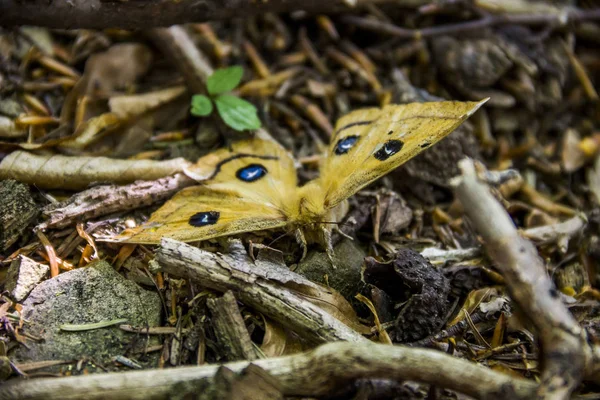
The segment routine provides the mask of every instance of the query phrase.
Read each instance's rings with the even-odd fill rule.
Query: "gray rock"
[[[361,281],[361,269],[364,263],[364,259],[366,255],[363,249],[355,241],[343,238],[334,248],[335,258],[334,256],[335,268],[334,268],[325,252],[310,252],[304,260],[300,262],[298,267],[293,271],[304,276],[310,280],[332,288],[336,290],[349,301],[353,304],[357,303],[354,296],[361,291],[364,285]]]
[[[78,359],[85,358],[104,363],[108,362],[116,355],[127,355],[130,350],[142,350],[146,344],[157,344],[146,342],[147,336],[123,332],[116,326],[84,331],[69,332],[60,330],[62,324],[87,324],[124,318],[133,326],[146,327],[158,326],[161,320],[161,302],[157,293],[142,289],[136,284],[125,279],[114,270],[110,264],[100,261],[83,268],[75,269],[43,282],[34,289],[23,304],[23,316],[26,321],[25,327],[28,332],[43,339],[38,342],[30,340],[26,343],[30,347],[20,346],[9,356],[16,361],[34,361],[60,359]]]
[[[36,285],[45,277],[49,270],[49,265],[41,264],[27,257],[20,255],[17,259],[13,260],[7,273],[6,279],[5,288],[9,293],[12,299],[18,302],[22,302]]]

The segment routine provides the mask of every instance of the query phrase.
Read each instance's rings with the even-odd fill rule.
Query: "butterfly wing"
[[[296,197],[297,181],[293,158],[278,143],[257,139],[236,142],[229,148],[219,150],[202,158],[193,166],[186,170],[186,174],[199,181],[200,185],[183,189],[152,215],[147,224],[125,231],[113,240],[122,242],[154,244],[160,242],[161,237],[168,237],[187,242],[201,240],[238,233],[286,226],[288,222],[286,210],[290,206],[289,201]]]
[[[338,120],[331,143],[321,168],[320,183],[325,194],[325,208],[332,208],[362,188],[391,171],[448,135],[488,100],[477,102],[456,102],[452,101],[417,103],[401,105],[389,105],[382,108],[363,109],[351,112]]]

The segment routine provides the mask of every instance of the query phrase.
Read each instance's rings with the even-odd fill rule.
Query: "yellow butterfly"
[[[157,244],[163,236],[187,242],[197,241],[244,232],[278,228],[294,232],[306,255],[306,242],[321,243],[332,257],[331,232],[347,211],[347,198],[362,188],[386,174],[448,135],[488,100],[480,102],[455,102],[451,101],[389,105],[382,108],[371,108],[354,111],[340,118],[337,122],[329,149],[323,156],[319,178],[299,187],[293,158],[283,147],[273,141],[254,139],[244,140],[200,158],[196,164],[185,171],[187,175],[199,181],[200,185],[183,189],[154,213],[146,224],[123,232],[112,240],[130,243]]]

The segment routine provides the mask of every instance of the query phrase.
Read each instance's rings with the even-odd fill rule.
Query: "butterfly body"
[[[294,233],[306,250],[306,242],[319,242],[331,253],[331,232],[347,211],[347,198],[362,188],[391,171],[429,146],[440,140],[455,129],[483,104],[485,100],[481,102],[448,102],[414,103],[353,111],[338,120],[329,150],[323,156],[319,178],[299,187],[293,157],[279,144],[271,140],[249,139],[234,143],[229,148],[221,149],[202,158],[185,172],[189,176],[198,181],[200,185],[183,189],[152,215],[147,224],[125,231],[112,240],[121,242],[157,244],[163,236],[187,242],[252,231],[281,228]]]

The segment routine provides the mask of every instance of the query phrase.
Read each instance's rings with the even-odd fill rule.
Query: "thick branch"
[[[216,254],[202,250],[172,239],[163,238],[157,253],[157,259],[162,269],[169,274],[193,280],[208,288],[223,292],[232,290],[240,301],[288,327],[304,339],[317,343],[336,341],[368,342],[361,334],[301,296],[302,290],[309,291],[313,298],[318,298],[322,289],[317,285],[284,268],[271,265],[265,267],[252,263],[240,242],[233,242],[228,254]]]
[[[290,356],[257,360],[252,362],[279,380],[285,396],[319,397],[334,393],[338,389],[348,386],[358,379],[387,379],[401,381],[410,380],[433,384],[439,387],[451,389],[479,399],[523,399],[532,398],[537,386],[534,382],[514,378],[506,374],[496,372],[465,360],[455,358],[439,351],[378,344],[366,342],[361,344],[353,343],[337,343],[327,344],[311,351]],[[13,382],[4,385],[0,394],[0,399],[46,399],[80,399],[84,388],[86,399],[165,399],[174,394],[178,386],[185,383],[201,384],[212,379],[219,367],[215,366],[188,367],[91,375],[66,378],[51,378]],[[248,366],[250,362],[237,362],[224,365],[235,372],[239,372]]]
[[[83,28],[88,29],[120,28],[129,29],[143,29],[187,23],[239,17],[244,18],[269,12],[288,12],[296,10],[303,10],[313,12],[339,12],[352,9],[354,2],[358,6],[383,2],[387,0],[333,0],[329,1],[313,0],[275,0],[265,1],[243,0],[207,0],[203,1],[189,0],[176,1],[170,0],[141,0],[119,1],[89,0],[25,0],[0,0],[0,26],[33,25],[67,29]]]
[[[545,398],[561,399],[568,398],[572,392],[579,384],[584,374],[584,369],[591,364],[592,352],[586,340],[586,334],[563,303],[561,297],[547,274],[546,268],[535,247],[530,241],[520,236],[509,215],[491,193],[488,187],[478,180],[473,161],[466,158],[459,164],[463,174],[453,181],[456,194],[463,205],[465,212],[483,239],[487,251],[504,277],[512,298],[521,308],[535,328],[541,342],[543,363],[542,382],[537,394]]]

